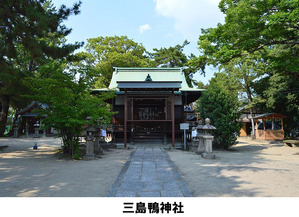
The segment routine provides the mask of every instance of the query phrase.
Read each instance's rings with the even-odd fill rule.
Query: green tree
[[[154,48],[153,51],[155,52],[150,53],[150,57],[153,61],[154,66],[157,67],[181,67],[185,68],[183,69],[186,79],[187,83],[191,86],[193,85],[191,84],[196,84],[196,80],[193,80],[193,76],[194,74],[197,70],[192,67],[192,65],[188,65],[188,61],[191,59],[195,58],[195,55],[191,54],[188,58],[183,52],[184,48],[190,43],[186,40],[185,40],[182,45],[177,45],[173,47],[171,46],[168,48],[159,48],[161,49]]]
[[[81,43],[71,44],[66,44],[64,40],[59,40],[71,32],[71,29],[66,28],[62,23],[65,20],[72,14],[78,14],[81,2],[74,4],[73,8],[68,8],[62,5],[58,11],[49,1],[42,0],[36,1],[31,0],[25,1],[16,1],[2,0],[0,10],[0,66],[1,70],[0,77],[0,102],[1,106],[0,125],[0,136],[3,135],[7,119],[8,108],[12,105],[18,108],[24,106],[22,95],[29,92],[22,82],[27,77],[34,76],[34,72],[37,70],[38,66],[43,65],[51,59],[58,59],[67,57],[76,49],[82,45]]]
[[[31,89],[34,94],[31,97],[41,103],[45,103],[49,105],[49,108],[40,111],[40,115],[46,115],[42,123],[47,127],[52,127],[57,130],[58,130],[63,141],[64,147],[64,152],[67,153],[78,155],[78,136],[82,134],[84,130],[83,126],[87,124],[98,124],[99,119],[102,122],[111,118],[109,107],[105,102],[105,100],[113,96],[108,93],[100,95],[91,95],[89,89],[93,83],[93,79],[95,74],[93,70],[81,60],[81,63],[77,62],[69,63],[64,63],[56,61],[51,62],[39,68],[39,72],[49,74],[48,78],[28,78],[26,81],[26,85]],[[90,121],[86,120],[87,115],[91,117]]]
[[[204,92],[202,96],[198,102],[198,110],[202,118],[208,118],[211,120],[211,124],[217,128],[213,133],[215,137],[215,142],[218,148],[228,149],[230,146],[235,144],[237,137],[237,135],[241,127],[240,123],[236,122],[240,115],[238,111],[237,95],[230,94],[214,83],[210,83],[208,90]]]
[[[89,62],[94,68],[97,72],[97,80],[95,84],[96,88],[108,87],[114,70],[113,67],[147,67],[151,66],[151,62],[146,55],[146,50],[143,45],[133,41],[126,36],[115,36],[113,37],[105,37],[91,38],[87,40],[86,50],[86,54]]]
[[[299,82],[287,76],[277,73],[272,76],[268,77],[264,79],[267,83],[267,87],[263,91],[263,96],[267,99],[266,104],[266,109],[269,111],[278,113],[283,114],[288,117],[284,121],[284,130],[286,135],[289,135],[293,129],[299,128]],[[262,84],[266,83],[264,81]]]
[[[210,83],[210,84],[218,86],[220,88],[227,93],[232,95],[237,96],[241,89],[241,85],[240,84],[236,78],[231,76],[224,72],[218,72],[213,75],[215,76],[211,78]]]
[[[166,48],[162,48],[158,49],[156,48],[152,49],[155,51],[152,53],[151,54],[151,58],[153,58],[153,63],[154,61],[155,66],[169,67],[173,68],[174,67],[183,67],[187,63],[188,59],[186,55],[183,52],[184,47],[190,43],[186,39],[181,46],[179,44],[173,47]]]
[[[225,63],[236,57],[246,56],[251,53],[275,47],[277,45],[279,45],[298,50],[298,35],[299,0],[267,0],[263,1],[251,0],[222,0],[219,5],[220,10],[226,15],[224,24],[218,24],[217,28],[213,28],[202,30],[203,35],[200,36],[199,45],[200,48],[208,59],[208,63],[216,64]],[[299,58],[294,56],[293,56],[288,56],[294,60]],[[296,74],[297,70],[293,71],[289,67],[289,71]],[[284,57],[283,53],[280,58]]]
[[[284,85],[276,84],[280,78],[290,84],[289,80],[298,83],[299,74],[298,71],[299,54],[298,35],[299,4],[299,0],[266,0],[262,1],[254,0],[222,0],[219,5],[220,10],[226,15],[224,24],[220,24],[215,28],[211,28],[202,30],[202,34],[199,38],[198,44],[202,54],[197,60],[197,64],[211,64],[225,70],[225,72],[233,76],[240,81],[247,96],[247,107],[251,108],[263,103],[263,101],[270,101],[265,104],[265,111],[278,112],[286,115],[286,111],[296,111],[297,108],[294,102],[298,102],[298,95],[294,94],[296,85]],[[281,99],[288,94],[274,94],[278,88],[281,93],[292,92],[292,100]],[[273,104],[269,103],[274,99],[279,100]],[[297,123],[293,121],[293,124],[288,124],[293,126]],[[267,86],[260,86],[262,84]]]
[[[257,54],[252,54],[247,57],[243,57],[235,58],[226,64],[222,64],[220,68],[230,77],[236,81],[239,85],[238,91],[244,94],[240,104],[243,108],[245,106],[246,109],[249,109],[250,115],[253,118],[253,111],[256,107],[256,105],[264,102],[265,100],[255,94],[254,86],[254,82],[259,79],[266,74],[267,67],[266,65]],[[254,126],[254,121],[251,117],[251,130],[252,128],[251,137],[254,138],[255,136]]]
[[[204,84],[203,82],[199,81],[195,81],[195,86],[199,89],[207,89],[208,88],[208,84]]]

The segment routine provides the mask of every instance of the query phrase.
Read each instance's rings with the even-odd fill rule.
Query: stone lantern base
[[[96,155],[94,154],[90,155],[85,155],[83,156],[83,160],[94,160],[96,157]]]
[[[201,154],[202,158],[207,159],[215,159],[216,157],[217,156],[213,153],[205,153],[207,152]]]
[[[95,159],[96,154],[95,156],[94,151],[94,143],[93,139],[89,138],[87,138],[86,141],[86,153],[83,157],[84,160],[91,160]]]
[[[210,135],[205,135],[201,137],[204,139],[204,146],[205,150],[204,153],[201,154],[202,157],[206,159],[215,159],[216,155],[213,153],[212,152],[212,142],[214,138],[214,136]]]
[[[33,137],[34,138],[39,138],[40,137],[39,134],[39,128],[35,128],[35,133]]]

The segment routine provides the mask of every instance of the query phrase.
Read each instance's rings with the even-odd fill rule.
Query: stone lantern
[[[83,158],[86,160],[91,160],[95,158],[94,149],[95,141],[95,137],[97,130],[98,129],[94,126],[90,124],[85,128],[86,142],[86,153]],[[88,116],[86,118],[87,121],[90,121],[92,117]]]
[[[203,137],[202,137],[204,134],[203,127],[205,126],[203,125],[201,120],[199,120],[198,125],[196,128],[197,132],[197,136],[198,144],[196,152],[196,154],[200,154],[200,155],[205,152],[204,141]]]
[[[95,158],[94,149],[95,140],[94,142],[96,132],[97,130],[95,126],[89,125],[89,126],[85,128],[86,136],[86,153],[84,157],[85,160],[91,160]]]
[[[32,126],[34,126],[34,132],[35,130],[34,138],[39,138],[39,135],[40,125],[37,120],[36,123]]]
[[[203,126],[204,135],[202,135],[202,137],[204,141],[204,153],[203,153],[200,155],[204,158],[211,159],[215,159],[215,157],[216,157],[214,153],[212,153],[212,142],[214,138],[214,136],[212,136],[211,132],[216,129],[214,126],[210,125],[210,120],[211,119],[207,118],[205,120],[206,125]]]

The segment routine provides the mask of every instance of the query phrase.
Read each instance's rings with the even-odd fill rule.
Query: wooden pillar
[[[167,145],[167,124],[165,121],[163,124],[163,144],[166,145]],[[164,110],[165,120],[168,120],[167,109],[168,98],[165,98],[164,101],[165,105]]]
[[[167,102],[168,100],[169,99],[165,98],[165,120],[169,119],[168,118],[168,115],[167,110],[168,110],[167,106]]]
[[[135,126],[134,122],[131,122],[129,132],[130,130],[130,143],[133,144],[134,140],[134,136]],[[131,114],[131,119],[129,120],[134,120],[134,98],[130,98],[131,102],[131,106],[130,104],[131,108],[130,112]]]
[[[134,98],[131,98],[131,120],[134,120]]]
[[[265,122],[266,122],[265,119],[262,119],[263,123],[264,135],[264,140],[266,140],[266,135]]]
[[[26,137],[29,137],[30,131],[30,125],[29,118],[26,118],[25,130],[26,132],[25,131]]]
[[[127,91],[125,91],[124,102],[124,146],[126,149],[127,145],[127,125],[128,113],[127,109],[128,111],[128,102]]]
[[[256,119],[254,119],[256,127],[255,133],[256,139],[258,134],[259,137],[258,129],[258,125],[257,124],[258,120]]]
[[[281,129],[282,135],[280,139],[284,140],[282,139],[284,139],[284,135],[283,122],[283,118],[281,118]]]
[[[174,91],[172,91],[171,100],[171,113],[172,129],[172,147],[175,147],[175,116],[174,101]]]

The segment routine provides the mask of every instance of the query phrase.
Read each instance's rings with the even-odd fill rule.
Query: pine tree
[[[64,37],[70,34],[71,30],[61,23],[65,20],[72,14],[78,15],[81,2],[74,4],[72,8],[68,8],[63,5],[57,10],[50,1],[40,0],[23,0],[17,1],[1,0],[0,13],[0,66],[1,70],[0,77],[0,102],[1,106],[0,117],[0,137],[4,132],[7,120],[8,108],[15,102],[19,102],[23,101],[22,94],[29,92],[23,84],[24,78],[34,76],[37,68],[52,59],[56,59],[71,58],[70,54],[76,49],[83,45],[82,43],[66,44]],[[15,106],[18,107],[17,103]]]

